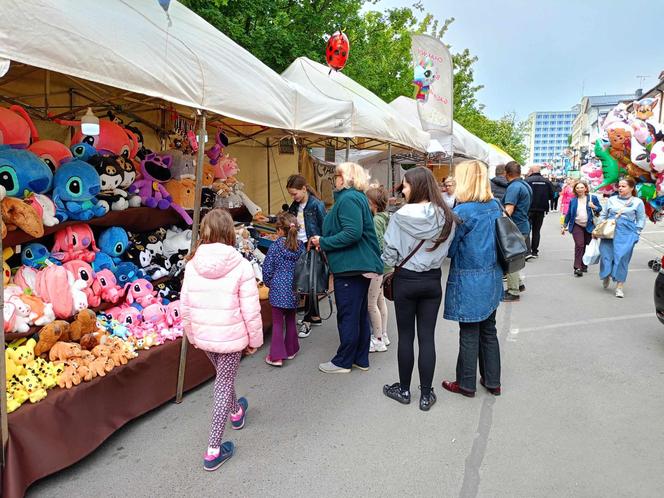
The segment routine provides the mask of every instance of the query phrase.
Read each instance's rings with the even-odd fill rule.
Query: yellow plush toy
[[[26,374],[19,376],[19,379],[28,396],[31,403],[35,403],[44,399],[47,395],[46,391],[37,377],[33,374],[28,372]]]
[[[24,403],[28,399],[28,395],[26,391],[20,382],[19,382],[17,377],[14,377],[8,382],[7,387],[7,410],[9,414],[14,411]]]
[[[21,371],[14,361],[9,355],[7,348],[5,351],[6,376],[6,380],[9,381],[14,375],[18,375]]]
[[[11,359],[16,365],[18,369],[18,374],[20,375],[25,373],[25,366],[34,360],[34,348],[37,342],[33,339],[29,339],[25,344],[18,346],[11,346],[6,351],[9,359]]]
[[[9,284],[11,277],[11,270],[9,266],[6,261],[14,254],[13,248],[3,248],[3,280],[5,287]]]

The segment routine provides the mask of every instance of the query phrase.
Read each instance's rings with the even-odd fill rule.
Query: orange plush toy
[[[79,341],[83,336],[97,331],[97,321],[95,312],[89,309],[84,309],[77,314],[75,321],[71,323],[70,330],[70,337],[72,341]]]

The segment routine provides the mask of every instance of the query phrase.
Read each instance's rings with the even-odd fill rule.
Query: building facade
[[[527,145],[529,150],[528,159],[528,165],[545,164],[561,164],[563,159],[563,153],[569,146],[569,137],[572,133],[572,125],[579,111],[579,105],[567,111],[544,111],[531,113],[528,118],[527,137]]]
[[[609,111],[621,102],[626,102],[630,103],[637,98],[637,94],[617,94],[615,95],[591,96],[583,97],[580,104],[580,111],[574,121],[572,128],[572,135],[571,148],[574,160],[574,164],[578,166],[583,163],[591,148],[591,144],[596,140],[599,135],[599,127]]]

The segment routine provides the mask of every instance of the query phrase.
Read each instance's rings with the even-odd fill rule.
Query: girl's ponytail
[[[278,215],[276,225],[277,230],[281,230],[286,238],[286,248],[292,251],[297,251],[299,246],[298,241],[299,228],[296,217],[289,213],[283,213]]]

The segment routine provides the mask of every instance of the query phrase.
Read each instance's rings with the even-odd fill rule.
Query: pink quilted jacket
[[[190,342],[202,350],[219,353],[229,353],[241,351],[248,345],[255,348],[260,347],[263,343],[261,311],[255,277],[250,263],[246,260],[232,247],[221,243],[201,244],[192,260],[187,263],[180,299],[184,328]]]

